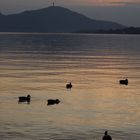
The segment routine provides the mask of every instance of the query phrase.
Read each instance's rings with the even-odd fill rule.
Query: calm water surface
[[[105,130],[108,130],[110,135],[113,137],[113,140],[140,140],[140,36],[120,35],[85,35],[63,34],[0,34],[0,139],[3,140],[83,140],[101,140],[102,137]],[[17,100],[19,96],[26,95],[28,94],[32,95],[32,100],[30,104],[18,104]],[[60,105],[48,106],[46,101],[51,98],[53,99],[57,98],[61,100]],[[119,85],[118,81],[123,78],[129,78],[129,86]],[[70,90],[65,89],[65,85],[68,81],[73,83],[73,88]]]

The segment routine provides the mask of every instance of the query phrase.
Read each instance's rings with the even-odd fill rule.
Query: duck
[[[128,85],[128,79],[127,78],[124,80],[120,80],[119,82],[121,83],[119,84]]]
[[[73,88],[72,87],[71,81],[70,83],[66,84],[66,88],[69,89]]]
[[[103,140],[112,140],[112,138],[109,134],[108,136],[108,131],[105,131],[104,135],[102,139]]]
[[[21,96],[17,98],[19,99],[18,102],[20,103],[21,102],[25,102],[30,103],[31,99],[31,96],[29,94],[26,96]]]
[[[60,100],[58,99],[48,99],[47,101],[47,105],[52,105],[61,103],[60,102]]]

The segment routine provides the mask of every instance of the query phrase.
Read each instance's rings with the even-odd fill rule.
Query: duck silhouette
[[[71,81],[70,83],[66,84],[66,88],[69,89],[73,88],[72,87]]]
[[[47,105],[52,105],[61,103],[60,102],[60,100],[58,99],[48,99],[47,101]]]
[[[102,139],[103,140],[112,140],[112,138],[109,134],[108,136],[108,132],[106,130]]]
[[[124,85],[128,85],[128,79],[124,79],[126,80],[122,80],[118,81],[120,82],[120,84]]]
[[[26,96],[22,96],[18,97],[19,101],[18,99],[18,103],[23,102],[25,102],[30,103],[31,99],[31,96],[29,94]]]

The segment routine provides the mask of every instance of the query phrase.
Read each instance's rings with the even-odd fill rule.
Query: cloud
[[[117,6],[132,5],[140,5],[140,0],[70,0],[72,1],[66,0],[59,0],[57,1],[64,3],[62,4],[70,5],[74,4],[72,5],[82,5],[87,6],[89,5],[92,6],[90,5],[95,6]]]
[[[117,1],[119,2],[111,2],[108,4],[113,5],[140,5],[140,0],[139,2],[137,1],[132,1],[134,2],[130,1],[123,1],[125,2],[121,1]]]

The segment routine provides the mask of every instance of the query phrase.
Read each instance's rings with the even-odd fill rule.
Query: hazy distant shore
[[[93,34],[91,33],[96,34],[140,34],[140,27],[127,27],[129,28],[120,29],[116,29],[112,30],[114,29],[106,30],[98,30],[94,31],[90,30],[83,30],[75,32],[77,33],[89,33]]]
[[[66,32],[68,33],[62,32],[22,32],[18,31],[20,32],[15,31],[9,32],[0,32],[0,34],[124,34],[139,35],[140,33],[140,27],[129,27],[127,28],[122,29],[118,29],[112,30],[113,29],[107,30],[95,30],[97,31],[89,30],[83,30],[72,32]]]

